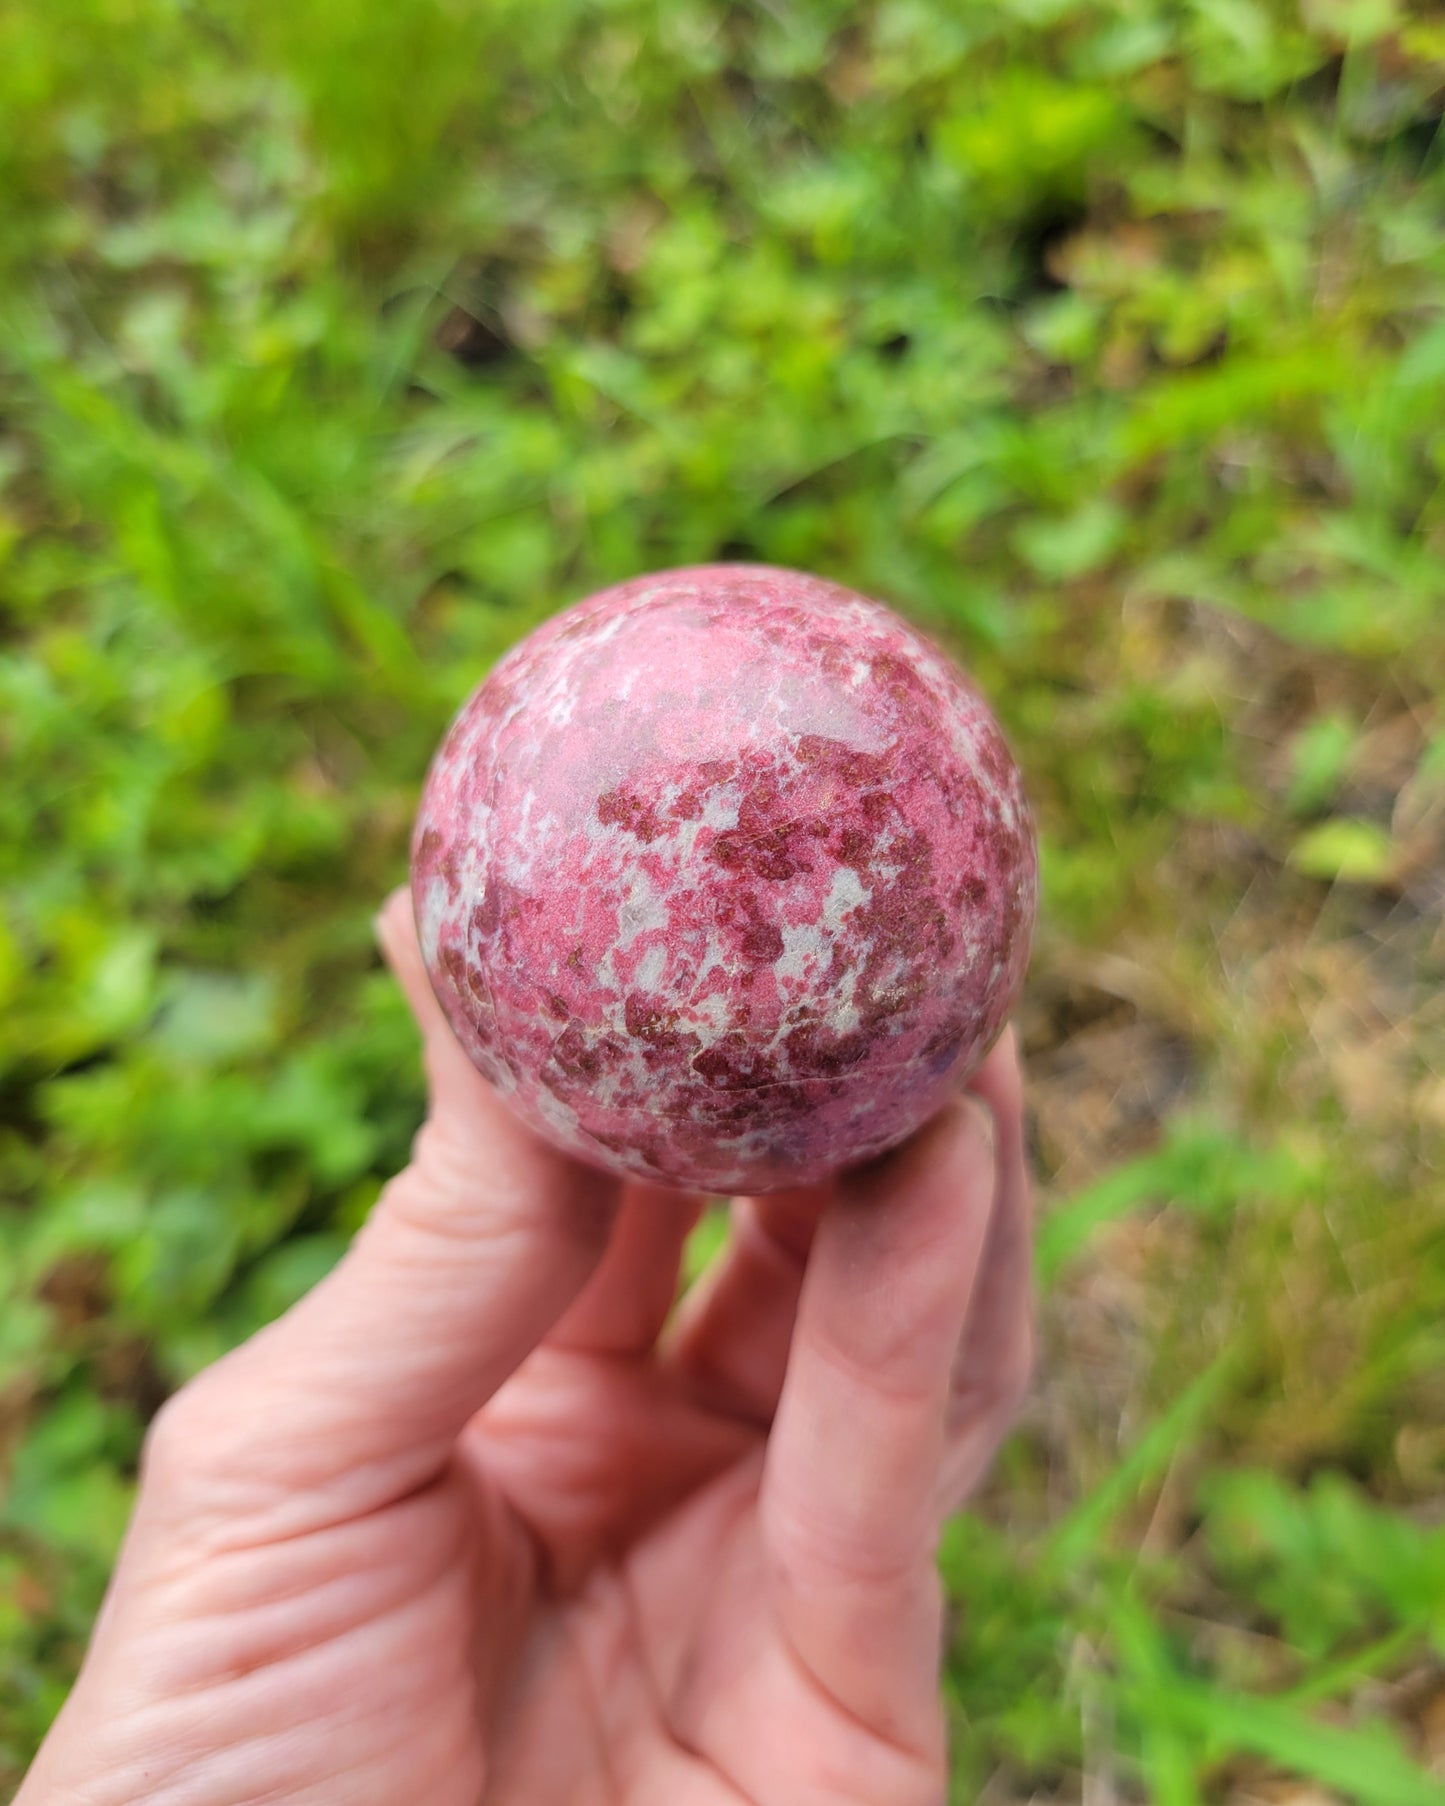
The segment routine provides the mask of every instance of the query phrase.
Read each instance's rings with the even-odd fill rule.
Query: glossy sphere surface
[[[662,572],[603,592],[551,619],[503,660],[455,719],[429,773],[413,842],[412,887],[422,949],[436,992],[469,1056],[534,1130],[590,1164],[655,1182],[722,1193],[759,1193],[810,1182],[898,1143],[929,1117],[990,1046],[1017,998],[1026,964],[1036,896],[1036,841],[1018,770],[984,701],[939,649],[883,606],[815,577],[753,565]]]

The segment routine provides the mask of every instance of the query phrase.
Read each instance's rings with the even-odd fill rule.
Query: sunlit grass
[[[1435,1797],[1445,1623],[1445,1249],[1442,1245],[1445,535],[1445,180],[1436,146],[1445,43],[1436,24],[1393,7],[1127,4],[664,0],[231,4],[57,0],[0,10],[0,1437],[8,1472],[0,1550],[0,1781],[21,1769],[72,1675],[124,1515],[143,1421],[169,1387],[282,1308],[329,1266],[406,1150],[421,1104],[410,1027],[370,945],[369,914],[401,874],[418,780],[451,710],[501,650],[547,612],[608,579],[686,559],[764,558],[820,570],[893,600],[954,645],[998,704],[1028,775],[1044,834],[1045,912],[1021,1029],[1031,1061],[1044,1307],[1037,1393],[977,1512],[951,1530],[942,1559],[960,1610],[948,1671],[960,1799],[1204,1801],[1334,1797],[1392,1806]]]

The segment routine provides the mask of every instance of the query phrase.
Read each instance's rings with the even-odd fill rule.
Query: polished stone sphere
[[[754,1195],[807,1183],[890,1148],[926,1121],[982,1058],[1014,1006],[1024,975],[1036,902],[1036,839],[1019,772],[981,695],[936,645],[883,606],[817,577],[753,565],[665,571],[600,593],[549,620],[498,665],[462,709],[432,764],[415,829],[411,884],[422,949],[437,995],[470,1058],[536,1133],[591,1165],[666,1186]]]

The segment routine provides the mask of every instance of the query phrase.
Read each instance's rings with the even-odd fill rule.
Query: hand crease
[[[930,1767],[929,1758],[922,1752],[868,1720],[827,1684],[802,1654],[791,1635],[781,1613],[777,1619],[785,1654],[804,1683],[828,1707],[835,1711],[853,1727],[875,1742],[899,1756],[912,1766],[922,1769]]]
[[[592,1726],[608,1799],[616,1806],[624,1806],[620,1780],[614,1765],[607,1732],[600,1688],[595,1678],[584,1645],[584,1640],[572,1619],[572,1613],[563,1613],[564,1633],[581,1675],[583,1697]]]

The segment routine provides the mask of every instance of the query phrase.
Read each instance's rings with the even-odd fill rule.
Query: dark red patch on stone
[[[773,923],[757,922],[748,928],[742,937],[742,948],[748,958],[762,962],[772,963],[781,958],[784,950],[784,942],[780,929]]]

